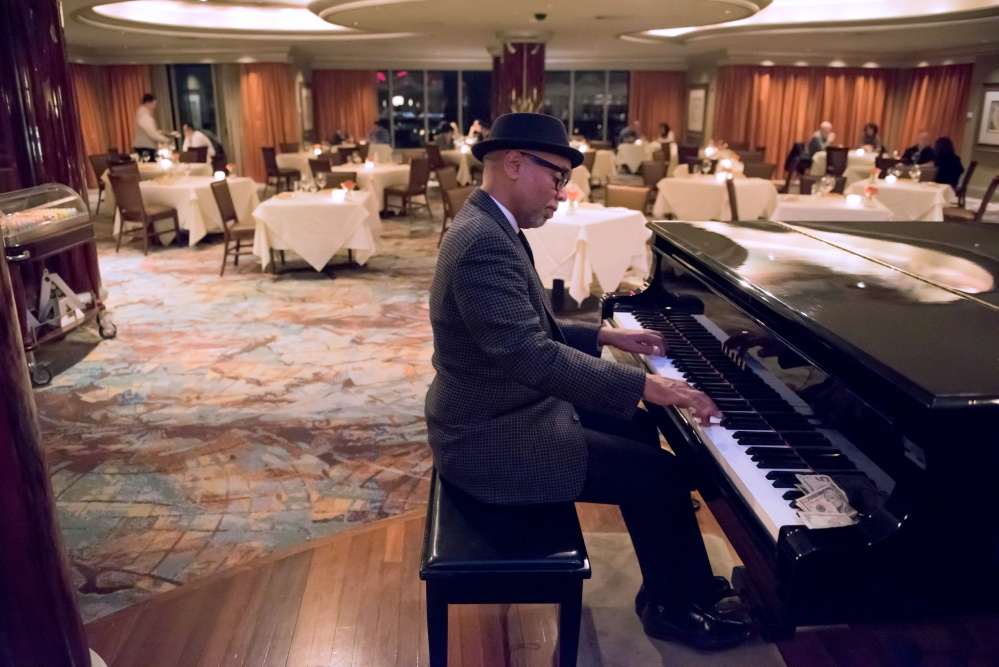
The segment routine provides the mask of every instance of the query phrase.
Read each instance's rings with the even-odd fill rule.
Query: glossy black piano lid
[[[682,257],[686,255],[723,279],[727,285],[808,330],[810,334],[847,353],[896,382],[923,405],[939,407],[956,407],[999,401],[999,232],[943,223],[885,223],[857,226],[853,222],[790,227],[781,223],[761,222],[656,222],[649,227]]]

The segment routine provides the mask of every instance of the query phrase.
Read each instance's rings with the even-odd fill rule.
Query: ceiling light
[[[278,31],[331,32],[346,30],[341,26],[328,23],[303,7],[205,4],[205,0],[196,4],[174,0],[128,0],[95,6],[91,9],[99,15],[123,21],[199,29],[219,29],[274,32]]]

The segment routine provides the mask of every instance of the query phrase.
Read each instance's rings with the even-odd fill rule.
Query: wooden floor
[[[87,628],[91,647],[112,667],[265,666],[315,667],[324,666],[418,667],[428,664],[424,588],[418,576],[424,513],[419,511],[371,524],[174,591],[91,623]],[[786,663],[794,667],[893,665],[999,665],[999,618],[978,618],[919,624],[800,629],[794,639],[777,646]],[[465,667],[496,666],[550,667],[557,639],[557,619],[554,605],[459,605],[450,607],[450,664]],[[585,533],[625,532],[617,507],[580,504],[580,521]],[[710,513],[703,509],[698,515],[703,532],[721,534]],[[726,664],[724,654],[706,657],[704,664]]]

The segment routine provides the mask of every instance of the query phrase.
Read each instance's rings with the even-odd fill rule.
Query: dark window
[[[610,71],[609,76],[609,93],[607,101],[608,117],[607,138],[614,141],[627,124],[629,79],[629,71]]]
[[[463,123],[462,132],[467,133],[474,120],[492,123],[492,71],[462,71],[462,84],[463,96],[462,100],[463,112]]]
[[[603,139],[604,132],[605,71],[575,71],[574,76],[573,120],[570,132],[576,134],[581,134],[588,139]]]
[[[429,127],[431,135],[435,134],[441,122],[457,122],[459,118],[458,109],[458,71],[430,71],[427,77],[427,94]]]
[[[545,84],[543,113],[556,117],[563,121],[567,128],[570,126],[571,94],[571,71],[550,71],[545,73]]]
[[[419,147],[424,144],[424,71],[397,70],[392,72],[392,95],[391,104],[393,111],[394,132],[395,148],[410,148]]]
[[[198,129],[206,129],[217,134],[216,110],[211,65],[186,64],[170,66],[170,70],[176,98],[176,108],[180,124],[187,123]]]

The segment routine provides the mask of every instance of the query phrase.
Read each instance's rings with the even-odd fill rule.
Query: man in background
[[[641,138],[641,121],[636,119],[631,122],[630,126],[625,127],[619,134],[619,143],[634,143]]]
[[[388,119],[379,119],[374,122],[373,129],[369,132],[367,139],[369,143],[382,144],[390,144],[391,140],[388,128]]]
[[[813,135],[808,144],[807,149],[809,155],[813,157],[816,153],[826,151],[827,147],[833,143],[835,139],[835,135],[833,131],[831,122],[827,121],[823,121],[820,125],[820,127]]]
[[[210,164],[216,153],[213,141],[201,130],[196,130],[189,124],[185,123],[183,126],[183,133],[185,138],[183,143],[182,150],[187,151],[197,148],[205,147],[207,150],[205,162]]]
[[[911,146],[904,151],[902,159],[903,163],[915,165],[916,164],[923,165],[928,163],[931,164],[935,161],[935,154],[932,145],[930,135],[927,131],[923,130],[918,133],[915,145]]]
[[[156,158],[157,151],[161,145],[171,144],[173,139],[158,129],[153,113],[157,105],[157,99],[152,93],[143,94],[142,102],[136,111],[133,147],[133,151],[142,157],[151,160]]]

